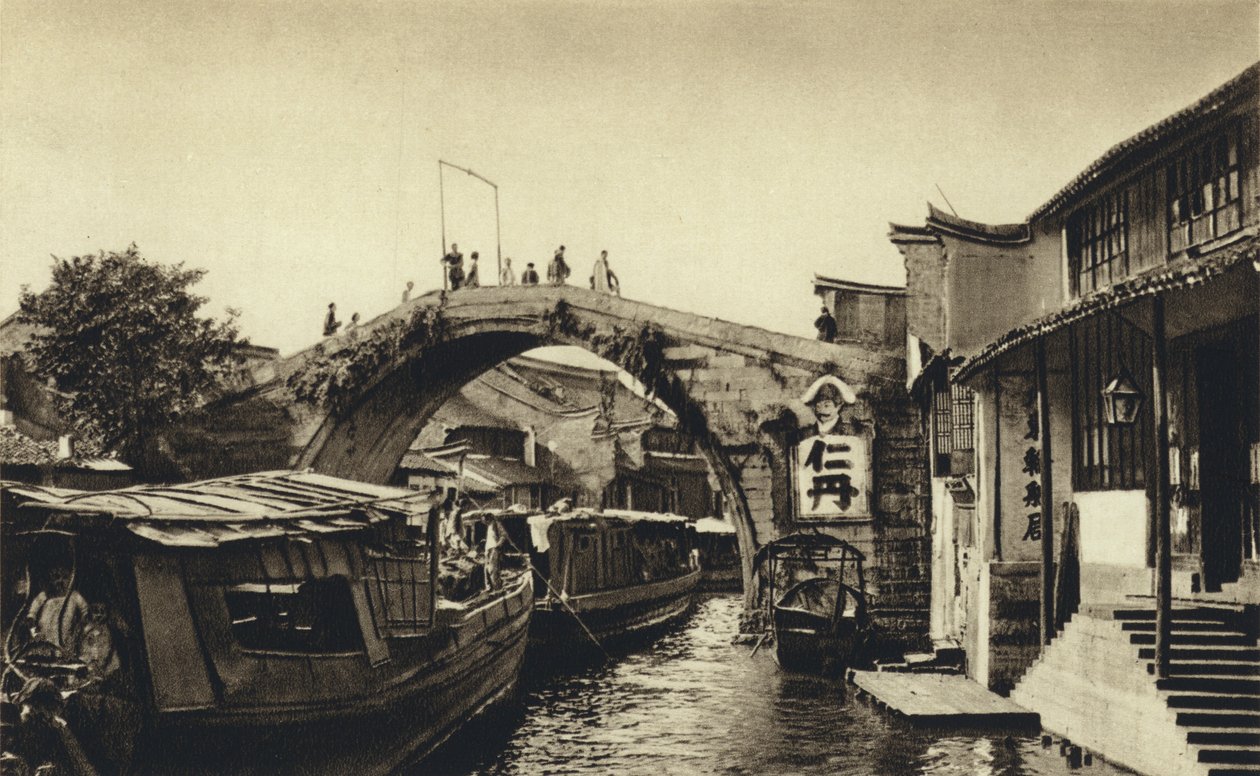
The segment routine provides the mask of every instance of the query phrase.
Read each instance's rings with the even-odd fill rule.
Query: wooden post
[[[1169,490],[1170,468],[1166,390],[1166,331],[1164,299],[1156,295],[1152,301],[1152,391],[1151,404],[1154,424],[1156,469],[1153,486],[1155,515],[1156,629],[1155,659],[1157,676],[1165,679],[1169,673],[1171,629],[1171,546]]]
[[[1037,341],[1035,358],[1038,401],[1038,425],[1040,445],[1041,531],[1041,635],[1043,644],[1050,644],[1055,631],[1054,604],[1054,532],[1050,421],[1045,337]]]

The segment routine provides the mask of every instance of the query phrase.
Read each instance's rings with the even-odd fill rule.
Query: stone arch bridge
[[[790,509],[787,441],[797,428],[813,420],[798,398],[820,374],[833,373],[854,389],[858,402],[845,410],[848,419],[873,433],[871,518],[820,526],[865,549],[871,569],[873,608],[888,630],[926,637],[927,585],[925,510],[927,484],[918,411],[906,394],[903,353],[880,345],[830,344],[673,310],[574,287],[515,287],[436,292],[414,299],[350,332],[324,341],[280,361],[271,380],[216,402],[200,417],[165,435],[159,447],[177,477],[198,478],[262,469],[301,467],[364,481],[385,483],[429,416],[466,383],[494,365],[530,349],[548,345],[578,345],[622,367],[677,413],[682,427],[698,438],[731,506],[743,560],[746,600],[752,604],[752,553],[758,545],[797,528]]]

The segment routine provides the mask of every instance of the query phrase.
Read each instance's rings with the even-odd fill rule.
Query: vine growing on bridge
[[[659,328],[650,323],[644,323],[636,330],[629,331],[615,324],[610,332],[599,332],[595,324],[581,320],[573,313],[567,301],[559,300],[553,308],[544,312],[542,319],[550,339],[559,341],[574,340],[582,341],[592,352],[617,365],[636,378],[654,395],[663,387],[666,374],[664,350],[668,345],[667,338]]]
[[[421,306],[414,309],[408,318],[391,320],[373,328],[356,339],[337,338],[334,344],[342,346],[330,351],[323,345],[296,371],[286,379],[286,386],[297,401],[342,413],[380,376],[385,367],[396,363],[406,354],[412,355],[447,339],[449,327],[440,307]]]

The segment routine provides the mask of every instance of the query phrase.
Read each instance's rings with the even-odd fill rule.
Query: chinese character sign
[[[808,436],[796,445],[793,471],[798,519],[831,519],[869,516],[868,441],[862,436],[825,433]]]

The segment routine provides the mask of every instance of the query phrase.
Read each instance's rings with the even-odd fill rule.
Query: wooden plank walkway
[[[875,704],[916,725],[960,727],[1039,727],[1039,715],[1024,708],[963,676],[926,673],[880,672],[851,670],[848,674],[849,681]]]

